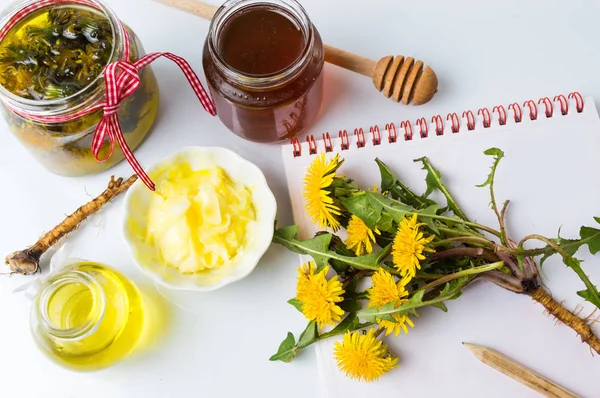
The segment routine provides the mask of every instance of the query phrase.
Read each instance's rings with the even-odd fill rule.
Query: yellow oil
[[[78,263],[52,278],[43,290],[37,301],[38,327],[34,330],[39,344],[50,357],[65,366],[77,370],[94,370],[104,368],[113,364],[129,355],[137,345],[144,330],[145,318],[143,301],[139,291],[128,279],[114,269],[95,263]]]

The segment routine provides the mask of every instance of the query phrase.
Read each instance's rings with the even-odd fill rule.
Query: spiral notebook
[[[375,159],[380,158],[415,191],[425,192],[425,173],[414,159],[426,156],[441,173],[443,179],[469,217],[492,226],[498,225],[489,205],[489,190],[475,186],[485,181],[492,159],[482,153],[492,146],[506,152],[496,176],[496,193],[498,201],[511,200],[507,215],[508,233],[518,239],[534,232],[556,238],[559,228],[562,237],[577,237],[581,225],[594,225],[593,216],[600,216],[600,185],[596,174],[600,171],[600,119],[592,98],[584,98],[577,92],[550,97],[439,115],[430,115],[417,120],[360,126],[335,133],[321,132],[283,146],[283,157],[295,223],[299,225],[301,239],[311,237],[317,230],[304,211],[303,180],[307,168],[317,155],[324,152],[329,156],[339,154],[345,161],[339,173],[353,179],[365,189],[381,182]],[[536,393],[480,363],[460,344],[465,341],[484,345],[498,350],[582,396],[597,396],[596,378],[600,371],[600,359],[593,358],[574,332],[545,315],[543,308],[525,296],[515,294],[484,282],[471,285],[460,298],[448,303],[449,313],[433,308],[423,310],[408,335],[388,336],[385,340],[392,352],[400,358],[400,365],[375,383],[366,384],[349,379],[338,369],[333,357],[333,347],[338,338],[322,341],[315,346],[324,398],[394,396],[420,397],[473,396],[500,397],[536,397]],[[575,293],[582,288],[581,282],[555,257],[544,263],[545,282],[555,298],[569,308],[587,315],[592,310]],[[591,278],[600,281],[600,260],[582,248],[578,254]],[[300,256],[298,266],[310,257]],[[594,324],[594,331],[600,332],[599,324]],[[344,230],[338,233],[344,239]]]

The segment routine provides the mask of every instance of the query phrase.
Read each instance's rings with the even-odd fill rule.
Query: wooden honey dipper
[[[424,62],[410,57],[398,56],[388,56],[381,58],[379,62],[324,44],[325,61],[338,66],[372,78],[375,88],[389,98],[396,102],[401,102],[406,105],[421,105],[430,101],[437,92],[438,80],[434,71],[428,66],[424,67]],[[195,0],[155,0],[161,3],[192,13],[206,19],[211,20],[218,7]]]

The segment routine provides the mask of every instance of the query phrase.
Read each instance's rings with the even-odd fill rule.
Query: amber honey
[[[301,55],[305,45],[305,38],[299,26],[283,14],[274,10],[261,7],[253,7],[228,21],[225,25],[219,41],[219,52],[226,64],[244,74],[253,75],[268,75],[282,71],[291,66]]]
[[[315,119],[320,109],[322,98],[323,44],[320,35],[300,5],[292,0],[266,2],[231,0],[224,4],[214,16],[204,49],[203,64],[208,84],[214,99],[220,119],[231,131],[248,140],[259,142],[277,142],[295,137],[306,129]]]

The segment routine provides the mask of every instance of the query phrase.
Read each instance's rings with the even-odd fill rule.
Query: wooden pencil
[[[494,350],[486,347],[468,343],[463,343],[480,361],[498,371],[547,397],[556,398],[580,398],[580,397],[551,381],[545,377],[529,369]]]

